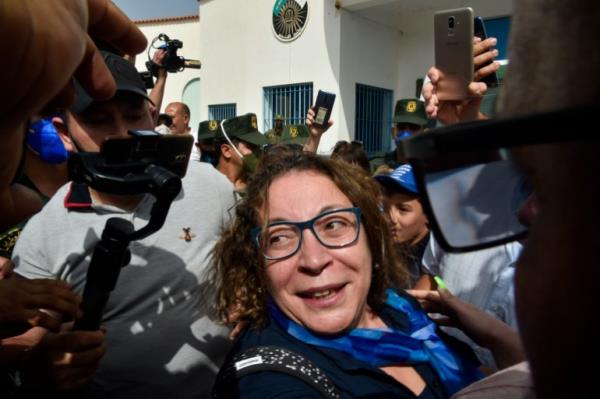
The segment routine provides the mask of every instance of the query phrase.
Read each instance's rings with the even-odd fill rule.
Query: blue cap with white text
[[[418,192],[414,175],[410,164],[403,164],[397,168],[389,175],[379,175],[374,178],[380,183],[387,186],[392,186],[411,193],[418,195]]]

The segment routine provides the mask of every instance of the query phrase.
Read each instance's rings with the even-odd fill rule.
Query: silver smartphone
[[[443,78],[437,86],[437,95],[440,100],[462,100],[468,97],[468,85],[473,79],[474,66],[473,61],[473,23],[474,19],[472,7],[438,11],[434,15],[435,66],[442,72]]]

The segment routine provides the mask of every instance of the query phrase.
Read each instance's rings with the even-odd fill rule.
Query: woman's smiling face
[[[292,256],[279,260],[267,260],[265,265],[269,291],[278,306],[289,318],[316,333],[329,335],[360,326],[366,316],[367,300],[372,278],[372,258],[365,231],[361,224],[358,240],[346,247],[333,249],[323,246],[309,229],[302,230],[302,241],[299,250]],[[268,189],[268,222],[282,221],[301,222],[309,220],[326,211],[354,206],[347,196],[325,175],[312,171],[291,171],[275,179]]]

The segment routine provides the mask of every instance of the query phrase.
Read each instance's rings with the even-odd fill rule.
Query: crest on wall
[[[279,40],[286,42],[293,41],[301,35],[307,24],[308,20],[308,0],[276,0],[273,7],[272,26],[274,33]]]

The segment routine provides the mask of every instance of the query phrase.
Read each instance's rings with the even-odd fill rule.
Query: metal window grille
[[[392,100],[393,94],[392,90],[360,84],[356,84],[356,91],[355,133],[355,140],[361,141],[365,150],[369,153],[390,150],[390,137],[392,125]]]
[[[209,119],[214,120],[220,120],[232,118],[236,116],[236,103],[230,103],[228,104],[224,104],[208,105],[208,111]]]
[[[265,132],[273,128],[276,115],[283,116],[285,125],[290,124],[304,124],[307,112],[313,101],[313,83],[301,83],[296,84],[266,87],[263,88],[264,104],[264,113],[263,128]]]

